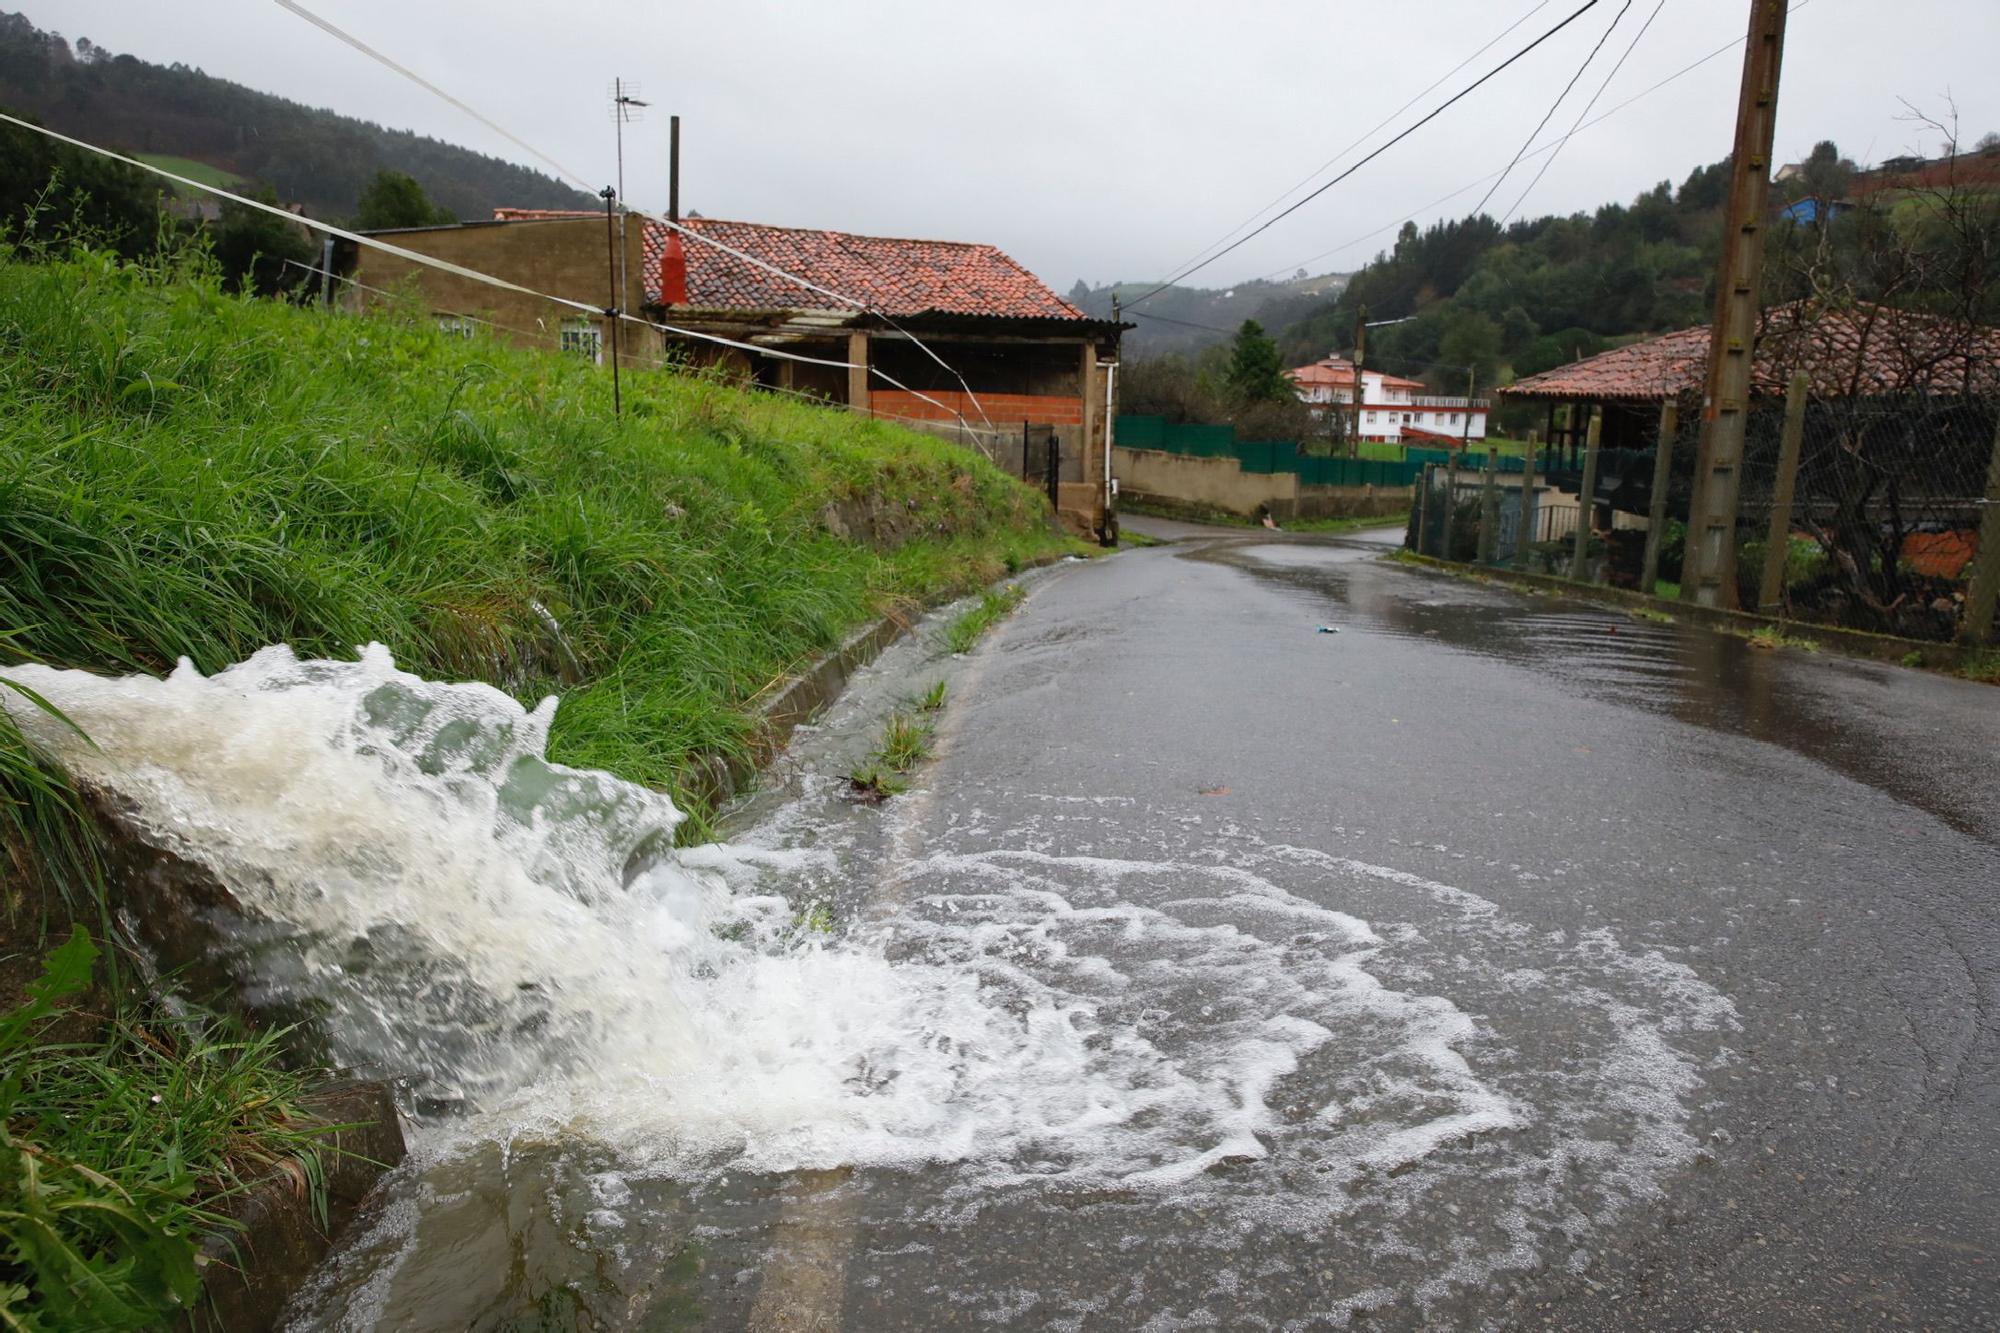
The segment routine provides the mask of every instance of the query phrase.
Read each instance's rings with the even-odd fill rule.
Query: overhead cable
[[[1555,144],[1534,177],[1501,220],[1502,227],[1516,214],[1545,175],[1564,145],[1590,113],[1649,30],[1665,6],[1667,0],[1659,0],[1654,9],[1612,69],[1579,114],[1569,134]]]
[[[1524,160],[1557,151],[1579,133],[1591,129],[1744,43],[1746,37],[1737,37],[1612,107],[1602,114],[1579,124],[1560,138],[1526,153]],[[1477,178],[1403,216],[1300,261],[1282,266],[1263,275],[1271,279],[1318,262],[1414,220],[1494,178],[1498,171]],[[1797,0],[1787,12],[1795,13],[1809,5],[1813,0]]]
[[[1624,0],[1623,5],[1559,94],[1509,163],[1471,212],[1475,217],[1483,212],[1487,203],[1547,126],[1549,121],[1596,58],[1630,9],[1632,0]]]
[[[898,381],[876,367],[827,358],[813,357],[690,329],[542,292],[515,282],[319,220],[212,185],[2,112],[0,120],[95,154],[296,224],[430,268],[496,288],[539,299],[594,317],[614,316],[622,321],[678,336],[788,361],[871,373],[894,387],[955,416],[960,416],[953,408]]]
[[[429,80],[294,0],[274,0],[281,7],[328,33],[352,48],[420,86],[536,158],[579,189],[590,191],[594,188],[587,179]],[[620,201],[625,210],[808,289],[830,297],[884,320],[954,377],[988,426],[992,423],[963,375],[925,342],[907,330],[889,314],[856,297],[822,285],[722,243],[673,219],[632,207]]]
[[[1440,86],[1547,6],[1553,0],[1540,0],[1533,7],[1500,32],[1340,150],[1242,221],[1221,237],[1169,271],[1176,271],[1201,259],[1210,251],[1226,243],[1269,211],[1306,186]]]

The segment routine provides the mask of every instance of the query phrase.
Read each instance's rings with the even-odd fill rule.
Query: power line
[[[453,95],[294,0],[274,0],[281,7],[432,93],[541,161],[579,188],[592,189],[586,178],[528,143]],[[811,290],[824,294],[884,320],[957,379],[966,395],[989,426],[992,422],[964,376],[926,343],[897,322],[892,316],[863,300],[822,285],[726,245],[670,219],[639,209],[628,209],[635,214]]]
[[[1200,323],[1142,312],[1128,310],[1124,312],[1146,320],[1228,335],[1233,335],[1236,331]]]
[[[1546,42],[1598,4],[1601,0],[1585,0],[1584,4],[1563,20],[1354,164],[1213,255],[1167,280],[1127,305],[1127,309],[1148,299],[1228,254],[1345,180],[1429,123],[1451,107]]]
[[[1547,6],[1553,0],[1540,0],[1533,7],[1500,32],[1343,148],[1265,204],[1221,237],[1169,271],[1175,271],[1203,258],[1208,252],[1225,243],[1264,214],[1307,185],[1400,116],[1421,99],[1436,89]]]
[[[1501,221],[1502,226],[1515,215],[1552,165],[1560,150],[1595,106],[1651,27],[1665,6],[1667,0],[1659,0],[1654,9],[1591,99],[1579,114],[1570,134],[1559,141],[1545,159],[1537,173]]]
[[[1581,123],[1559,139],[1530,151],[1523,160],[1557,151],[1579,133],[1595,127],[1629,107],[1743,44],[1746,38],[1737,37],[1614,106],[1599,116]],[[1311,265],[1400,226],[1447,203],[1493,178],[1498,172],[1482,176],[1399,218],[1300,261],[1284,265],[1262,276],[1273,279],[1302,267]],[[1810,4],[1813,0],[1798,0],[1788,12],[1794,13]]]
[[[500,277],[290,211],[166,169],[0,111],[0,120],[43,136],[307,228],[481,284],[547,301],[592,317],[607,317],[604,307],[546,293]],[[862,369],[898,389],[964,420],[953,408],[898,381],[878,368],[845,361],[803,355],[672,325],[617,311],[615,318],[665,333],[783,360],[849,370]]]
[[[1630,9],[1632,0],[1624,0],[1624,4],[1560,93],[1509,163],[1471,212],[1475,218],[1484,211],[1486,204],[1546,127],[1549,121],[1576,85]]]

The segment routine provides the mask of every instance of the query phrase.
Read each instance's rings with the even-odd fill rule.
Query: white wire
[[[608,313],[604,308],[556,296],[489,274],[265,203],[32,123],[1,111],[0,120],[98,155],[300,225],[475,282],[543,300],[595,317],[603,317]],[[888,384],[964,421],[961,412],[904,384],[875,367],[788,352],[617,312],[619,319],[672,334],[779,359],[850,370],[861,369],[879,376]]]
[[[453,95],[294,0],[274,0],[280,6],[435,95],[552,168],[573,185],[588,191],[591,187],[585,177],[528,143]],[[993,424],[963,375],[922,340],[897,323],[893,317],[862,300],[819,284],[725,245],[669,219],[627,206],[620,200],[622,209],[660,223],[806,288],[834,298],[883,319],[955,377],[988,426]]]

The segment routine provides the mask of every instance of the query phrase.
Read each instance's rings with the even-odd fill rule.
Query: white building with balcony
[[[1462,443],[1483,442],[1487,431],[1488,400],[1434,395],[1423,382],[1363,369],[1360,432],[1361,440],[1431,447],[1457,446]],[[1333,357],[1287,372],[1301,400],[1309,404],[1317,416],[1337,409],[1353,417],[1355,370],[1351,360]]]

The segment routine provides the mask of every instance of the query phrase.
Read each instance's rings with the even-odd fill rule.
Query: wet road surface
[[[818,895],[897,964],[975,978],[980,1001],[1029,1030],[990,1050],[943,1018],[930,1044],[950,1052],[952,1115],[924,1125],[926,1162],[852,1133],[801,1170],[727,1169],[694,1181],[636,1167],[623,1152],[529,1134],[425,1167],[299,1311],[300,1327],[372,1322],[406,1326],[1360,1328],[2000,1327],[2000,982],[2000,692],[1910,671],[1793,652],[1393,565],[1377,541],[1230,533],[1051,571],[966,660],[907,643],[866,675],[736,823],[745,844],[823,854],[810,870],[765,871],[765,888]],[[912,793],[877,808],[842,801],[834,777],[863,753],[880,712],[944,673],[952,686],[934,760]],[[893,1089],[915,1066],[889,1048],[857,1061],[852,1082]]]

